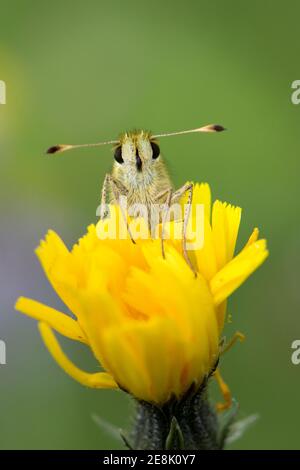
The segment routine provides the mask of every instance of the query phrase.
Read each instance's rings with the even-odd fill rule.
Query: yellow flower
[[[192,217],[197,204],[204,204],[204,245],[190,254],[197,271],[196,277],[184,259],[180,242],[173,239],[165,241],[165,260],[162,256],[160,240],[139,240],[134,245],[130,239],[115,239],[99,240],[95,224],[90,226],[86,235],[69,251],[56,233],[50,231],[37,249],[36,253],[53,288],[69,310],[74,314],[75,319],[37,301],[22,297],[17,300],[16,309],[38,320],[41,334],[48,349],[60,366],[72,377],[84,385],[96,388],[122,388],[139,399],[158,404],[166,403],[173,394],[179,399],[193,383],[199,386],[214,367],[220,354],[220,337],[224,324],[226,309],[226,300],[265,259],[268,254],[265,240],[258,240],[258,229],[254,230],[247,244],[239,254],[233,257],[240,223],[241,209],[218,201],[213,204],[211,216],[211,202],[210,189],[207,184],[196,184],[194,191]],[[53,330],[68,338],[87,344],[91,349],[104,370],[93,374],[82,371],[67,358],[58,343]]]

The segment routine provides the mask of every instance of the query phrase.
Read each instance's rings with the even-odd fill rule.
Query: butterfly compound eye
[[[154,159],[158,158],[160,154],[160,150],[159,146],[155,142],[151,142],[152,152],[152,158]]]
[[[123,147],[119,146],[115,149],[114,154],[114,159],[120,164],[122,164],[124,161],[122,157],[122,148]]]

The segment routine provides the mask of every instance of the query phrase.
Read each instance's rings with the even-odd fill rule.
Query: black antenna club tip
[[[48,154],[52,154],[62,151],[64,148],[65,147],[60,145],[56,145],[51,147],[45,152]]]
[[[53,154],[57,152],[58,150],[59,152],[60,147],[58,146],[53,146],[49,148],[48,148],[46,152],[48,154]]]
[[[221,132],[227,130],[227,129],[220,125],[214,125],[213,128],[213,130],[217,132]]]

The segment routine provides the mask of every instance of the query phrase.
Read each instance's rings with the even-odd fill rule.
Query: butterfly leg
[[[126,225],[127,231],[129,235],[132,242],[135,243],[135,241],[133,238],[123,206],[120,201],[121,196],[127,197],[128,193],[128,190],[121,182],[114,178],[110,174],[106,174],[103,185],[101,197],[101,201],[100,218],[104,218],[108,215],[107,206],[107,189],[110,188],[111,190],[114,202],[119,205],[122,217]]]
[[[110,174],[106,174],[102,187],[101,194],[101,200],[100,207],[99,216],[101,220],[106,218],[109,214],[108,206],[107,201],[107,196],[109,181]]]
[[[184,211],[182,231],[182,249],[184,257],[187,263],[195,275],[196,278],[197,274],[188,255],[186,244],[187,234],[187,228],[191,209],[193,194],[193,187],[194,189],[193,183],[186,183],[186,184],[174,192],[172,199],[172,203],[178,202],[182,196],[186,193],[188,193],[188,198],[187,202],[184,207]]]
[[[161,235],[161,249],[163,258],[165,258],[165,250],[164,246],[165,234],[165,226],[169,212],[171,204],[172,198],[172,188],[169,188],[169,189],[165,191],[166,196],[166,202],[165,202],[162,216]],[[159,196],[162,197],[162,196],[163,195]]]

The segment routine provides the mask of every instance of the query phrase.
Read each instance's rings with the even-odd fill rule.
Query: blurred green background
[[[267,262],[230,300],[233,322],[225,332],[228,336],[238,328],[247,335],[247,342],[236,346],[223,360],[223,375],[241,406],[240,417],[259,412],[260,420],[231,448],[258,449],[300,448],[300,367],[291,364],[291,342],[300,338],[299,239],[300,106],[291,104],[291,82],[300,78],[299,57],[299,2],[250,1],[111,1],[28,1],[0,0],[0,79],[7,83],[7,105],[0,105],[0,155],[1,173],[0,196],[0,338],[7,344],[7,366],[0,366],[0,448],[118,449],[121,445],[98,429],[90,415],[96,414],[119,427],[129,426],[132,405],[123,393],[88,390],[73,381],[60,370],[43,346],[34,322],[13,311],[13,304],[18,295],[25,294],[62,308],[45,279],[32,251],[50,226],[71,246],[95,218],[102,179],[113,163],[110,148],[78,152],[54,158],[43,156],[46,147],[59,142],[89,142],[114,138],[122,131],[137,127],[159,132],[186,129],[212,122],[220,123],[229,129],[227,133],[216,135],[192,135],[161,140],[161,146],[177,187],[190,179],[210,182],[214,196],[244,207],[239,243],[244,243],[253,226],[257,225],[268,239],[271,255]],[[83,347],[63,342],[64,347],[81,367],[94,371],[95,363]]]

